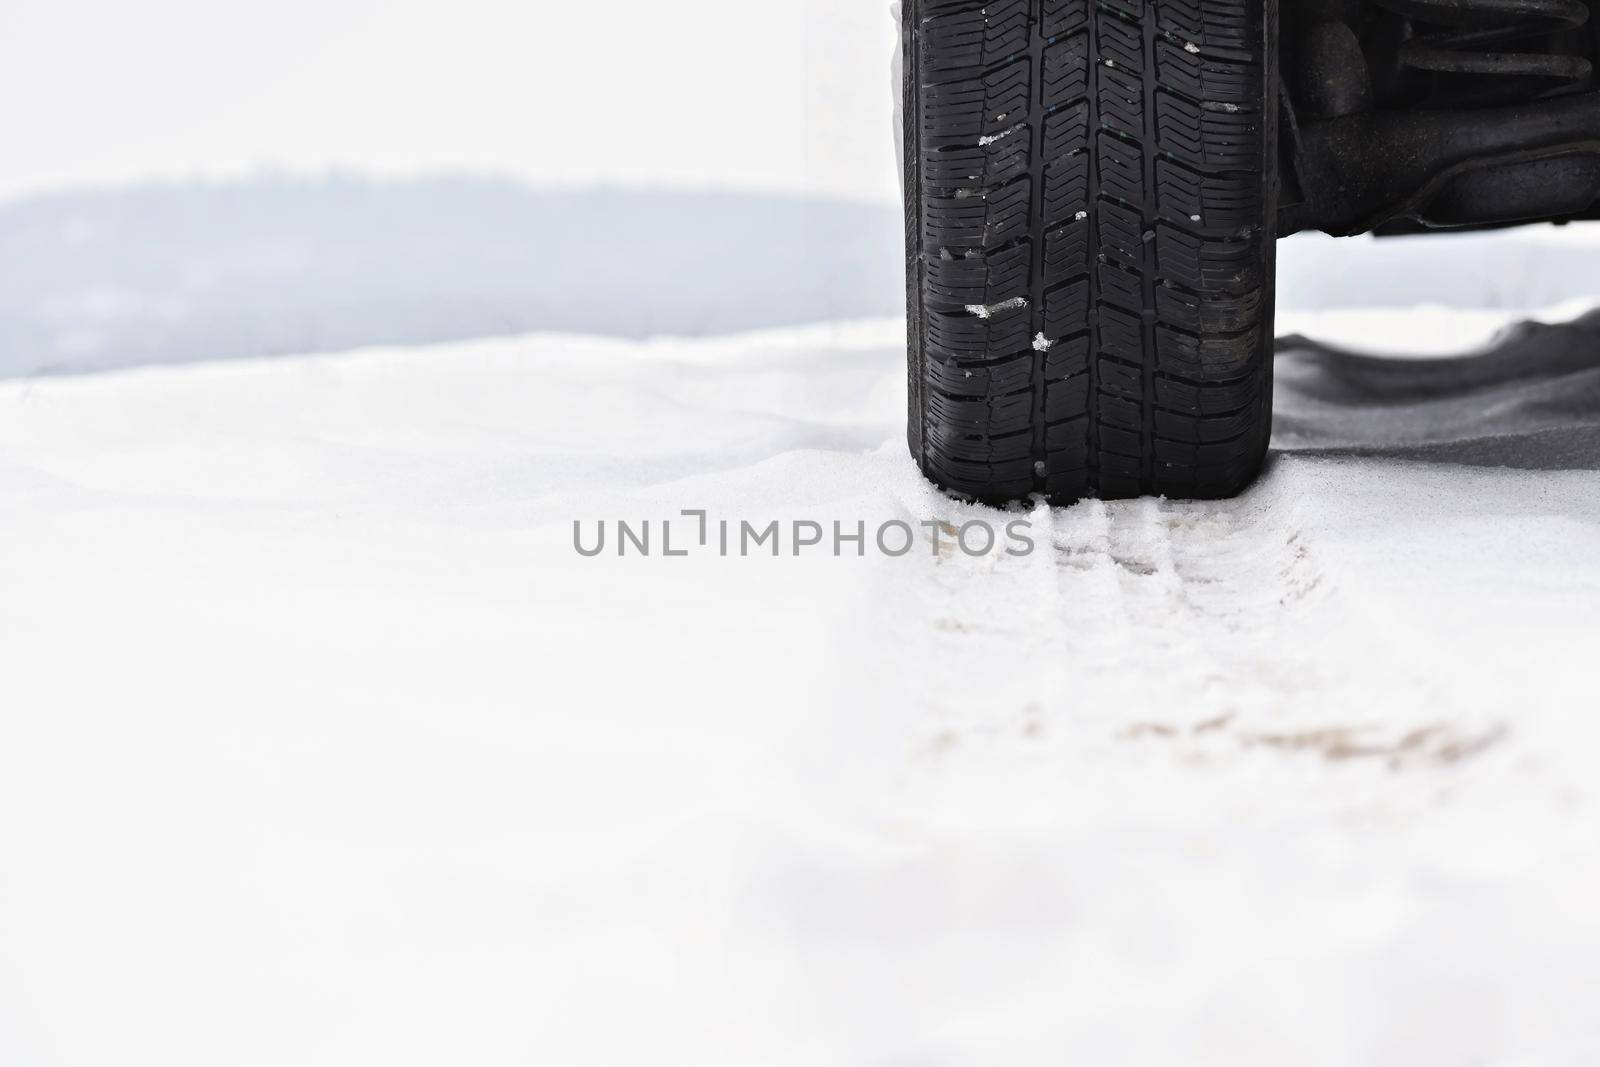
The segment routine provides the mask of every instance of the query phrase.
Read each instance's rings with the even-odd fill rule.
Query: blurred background
[[[351,0],[215,4],[194,0],[157,0],[135,4],[10,0],[0,15],[4,39],[8,163],[0,187],[8,195],[61,187],[120,185],[143,179],[252,178],[268,167],[318,175],[339,170],[393,177],[445,172],[491,172],[542,184],[607,182],[687,188],[755,188],[806,195],[888,198],[896,173],[882,142],[889,114],[886,92],[862,98],[861,86],[885,87],[894,36],[886,3],[830,0],[774,5],[708,0],[690,5],[620,3],[603,22],[589,4]]]
[[[269,5],[167,0],[135,4],[19,0],[0,9],[0,135],[8,146],[0,193],[0,374],[66,372],[148,362],[350,348],[359,344],[424,342],[540,329],[629,334],[717,332],[764,324],[894,313],[899,286],[888,70],[895,34],[886,4],[841,0],[767,6],[720,0],[692,5],[627,4],[602,21],[588,5],[287,0]]]
[[[878,0],[815,0],[775,6],[716,0],[690,5],[625,4],[604,27],[586,5],[285,0],[271,5],[162,0],[133,4],[12,0],[0,12],[0,128],[8,161],[0,176],[0,376],[69,373],[149,363],[322,351],[544,331],[640,336],[717,334],[757,327],[901,314],[902,291],[889,65],[896,38],[888,6]],[[1446,256],[1436,240],[1377,242],[1303,238],[1285,243],[1279,286],[1281,310],[1435,303],[1474,308],[1536,308],[1597,291],[1600,269],[1588,232],[1545,229],[1458,238]]]

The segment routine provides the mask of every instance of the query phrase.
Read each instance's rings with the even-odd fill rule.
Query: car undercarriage
[[[1436,228],[1483,228],[1534,221],[1565,221],[1596,217],[1600,192],[1600,88],[1595,84],[1596,24],[1584,0],[1309,0],[1284,6],[1280,13],[1280,163],[1279,236],[1314,229],[1337,235],[1407,233]]]

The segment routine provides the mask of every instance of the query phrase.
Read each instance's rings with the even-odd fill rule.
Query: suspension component
[[[1293,30],[1294,58],[1280,136],[1285,147],[1278,233],[1314,228],[1335,235],[1499,226],[1528,221],[1600,218],[1600,92],[1591,64],[1599,38],[1584,29],[1592,0],[1302,0],[1301,17]]]
[[[1590,92],[1488,109],[1370,112],[1291,127],[1297,197],[1280,210],[1279,235],[1312,228],[1340,236],[1378,230],[1409,221],[1423,227],[1505,223],[1538,218],[1582,217],[1600,197],[1600,93]]]
[[[1379,5],[1413,22],[1439,28],[1415,34],[1400,45],[1397,58],[1402,67],[1431,73],[1485,75],[1530,79],[1542,83],[1544,92],[1585,81],[1591,73],[1591,62],[1579,56],[1507,49],[1502,46],[1582,26],[1588,19],[1588,9],[1583,0],[1373,0]]]

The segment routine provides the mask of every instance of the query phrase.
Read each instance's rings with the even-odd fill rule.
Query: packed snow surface
[[[704,1065],[1583,1065],[1600,1062],[1600,700],[1600,322],[1514,328],[1502,313],[1395,310],[1287,315],[1280,363],[1276,452],[1261,484],[1234,502],[1133,501],[998,512],[945,499],[918,476],[904,448],[903,326],[887,321],[688,341],[541,337],[0,382],[0,646],[5,680],[0,772],[0,1063],[19,1065],[685,1064]],[[722,522],[778,527],[780,555],[719,552]],[[994,551],[968,556],[951,535],[978,522],[1002,530]],[[916,531],[915,552],[887,555],[870,538],[896,521]],[[651,554],[618,555],[618,521],[651,529]],[[1005,524],[1025,522],[1036,550],[1006,555]],[[834,523],[868,538],[833,554]]]

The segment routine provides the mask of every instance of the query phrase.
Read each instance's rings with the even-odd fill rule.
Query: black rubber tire
[[[951,493],[997,504],[1039,494],[1053,503],[1154,494],[1187,498],[1226,497],[1247,487],[1262,467],[1270,434],[1277,100],[1275,0],[908,0],[903,22],[911,451],[927,477]]]

